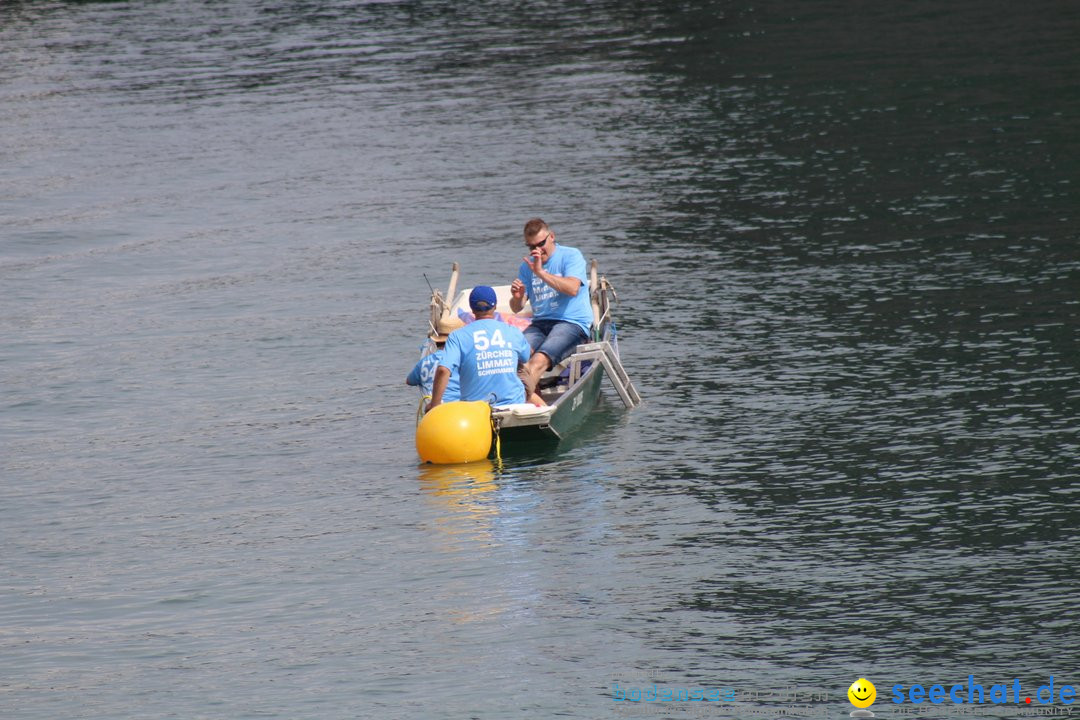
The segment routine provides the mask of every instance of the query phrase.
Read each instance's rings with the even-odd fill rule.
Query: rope
[[[605,277],[601,277],[601,286],[605,288],[605,290],[609,291],[614,300],[616,305],[619,303],[618,297],[614,285]]]
[[[428,401],[430,401],[431,397],[430,395],[422,395],[419,401],[416,416],[416,423],[418,426],[424,415],[424,409]]]
[[[501,452],[501,442],[499,428],[499,424],[492,411],[491,418],[491,427],[494,434],[496,463],[497,468],[501,469],[502,465]]]

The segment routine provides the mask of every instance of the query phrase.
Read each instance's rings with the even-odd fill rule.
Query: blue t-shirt
[[[443,348],[420,359],[409,374],[406,380],[407,385],[420,386],[425,396],[431,396],[436,369],[445,352]],[[459,380],[456,374],[452,373],[443,395],[443,401],[448,402],[460,400]]]
[[[533,312],[534,319],[545,320],[561,320],[578,324],[588,335],[593,319],[592,308],[589,295],[586,262],[581,252],[574,248],[557,244],[556,250],[543,265],[544,270],[554,275],[577,278],[582,283],[577,294],[572,297],[560,293],[533,274],[530,263],[522,262],[518,276],[524,284]]]
[[[530,356],[530,348],[521,331],[511,325],[491,319],[482,319],[473,322],[451,333],[445,346],[444,354],[439,364],[451,370],[452,375],[460,377],[460,399],[467,401],[484,400],[495,406],[525,402],[524,387],[517,374],[518,364],[527,362]]]

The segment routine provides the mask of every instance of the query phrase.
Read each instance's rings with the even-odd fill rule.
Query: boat
[[[498,439],[505,448],[536,442],[555,443],[566,438],[592,413],[600,398],[604,377],[608,378],[626,407],[633,408],[640,404],[641,398],[626,373],[619,358],[616,322],[612,314],[612,303],[616,298],[613,287],[598,271],[597,261],[593,259],[589,266],[589,287],[593,316],[589,342],[579,344],[573,353],[542,376],[537,389],[547,406],[538,406],[528,403],[492,408],[493,425]],[[458,263],[453,263],[446,294],[432,288],[427,343],[422,354],[432,353],[435,349],[434,339],[440,330],[464,326],[473,317],[467,300],[473,287],[457,290],[460,268]],[[527,298],[521,312],[515,314],[510,307],[510,285],[493,286],[497,296],[496,318],[522,329],[531,322],[532,310]]]

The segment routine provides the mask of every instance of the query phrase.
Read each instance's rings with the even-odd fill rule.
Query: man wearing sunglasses
[[[542,374],[573,352],[577,345],[587,341],[592,320],[592,311],[587,284],[587,269],[584,257],[578,249],[556,245],[555,234],[541,218],[532,218],[525,224],[524,239],[530,255],[524,257],[517,277],[511,284],[510,308],[516,313],[522,310],[527,296],[533,310],[533,321],[523,332],[532,350],[532,355],[522,371],[522,378],[531,402],[539,402],[539,396],[534,394]]]

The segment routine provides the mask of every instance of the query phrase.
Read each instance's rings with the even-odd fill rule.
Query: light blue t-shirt
[[[522,262],[518,276],[524,284],[533,312],[534,319],[543,320],[559,320],[572,322],[578,325],[588,334],[593,320],[592,308],[589,295],[586,261],[581,252],[575,248],[557,245],[556,250],[543,265],[544,270],[555,275],[578,278],[582,283],[576,296],[571,297],[560,293],[533,274],[530,264]]]
[[[409,374],[406,380],[407,385],[420,386],[424,395],[431,396],[436,369],[445,352],[443,348],[420,359]],[[460,400],[459,380],[457,374],[452,373],[443,395],[443,401],[448,402]]]
[[[499,406],[525,402],[524,387],[517,374],[518,364],[527,362],[530,355],[530,348],[521,331],[511,325],[491,319],[482,319],[473,322],[451,333],[445,346],[444,354],[439,364],[451,370],[452,375],[460,377],[460,399],[467,401],[485,400],[494,406]]]

